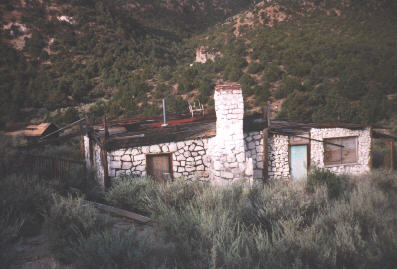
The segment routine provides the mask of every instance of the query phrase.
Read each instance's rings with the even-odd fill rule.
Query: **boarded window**
[[[172,173],[171,164],[171,154],[162,154],[160,155],[147,155],[147,173],[157,181],[161,182],[165,182],[172,176],[171,171]]]
[[[325,143],[324,144],[324,161],[325,165],[333,165],[342,164],[357,163],[357,137],[346,137],[344,138],[340,138],[324,139]]]

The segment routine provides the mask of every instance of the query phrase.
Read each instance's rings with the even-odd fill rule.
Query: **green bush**
[[[253,89],[254,92],[256,97],[255,100],[255,104],[260,106],[264,105],[271,95],[269,89],[269,85],[259,86],[261,85],[256,85]]]
[[[40,230],[46,214],[50,207],[51,201],[51,197],[54,191],[40,180],[38,177],[33,176],[13,175],[0,178],[0,215],[3,217],[7,216],[7,217],[12,223],[17,222],[21,222],[22,224],[20,231],[20,235],[30,235],[37,234]]]
[[[278,99],[285,98],[290,94],[296,90],[301,90],[302,88],[302,86],[300,80],[297,78],[289,76],[285,77],[284,77],[279,88],[277,90],[275,94],[275,97]]]
[[[397,249],[397,235],[396,231],[397,211],[394,205],[397,198],[397,176],[392,173],[377,173],[359,178],[350,178],[337,176],[326,170],[314,170],[310,175],[308,181],[302,185],[275,182],[264,185],[260,184],[249,186],[239,183],[222,186],[214,186],[203,182],[179,180],[165,184],[155,184],[150,180],[143,178],[137,181],[144,186],[136,195],[136,187],[130,188],[131,196],[148,198],[143,204],[156,222],[154,233],[157,243],[153,244],[150,238],[140,240],[142,244],[135,247],[125,247],[136,244],[138,235],[102,233],[80,240],[78,263],[82,267],[87,267],[90,260],[101,261],[94,264],[101,268],[101,264],[111,268],[118,268],[138,258],[148,267],[161,265],[166,268],[394,268],[397,263],[394,253]],[[146,264],[148,253],[152,253],[154,264]],[[128,197],[128,190],[121,195]]]
[[[154,182],[151,178],[131,176],[121,176],[112,182],[111,187],[105,194],[105,200],[109,203],[115,206],[131,211],[142,214],[148,214],[149,202],[152,197],[152,192],[154,191],[156,182]]]
[[[24,216],[17,217],[15,216],[19,214],[11,211],[14,209],[10,209],[6,210],[1,210],[0,215],[0,268],[9,268],[12,262],[14,262],[17,256],[15,249],[10,248],[10,244],[11,244],[19,237],[22,227],[24,223]]]
[[[102,268],[106,269],[117,268],[166,268],[167,254],[172,252],[172,246],[167,245],[162,242],[149,237],[147,233],[139,233],[134,229],[123,232],[105,232],[94,234],[87,238],[80,239],[74,251],[75,259],[73,264],[77,268],[91,269]]]
[[[264,68],[262,64],[256,62],[252,62],[248,65],[247,72],[250,74],[255,74],[262,70],[264,69],[262,68]]]
[[[0,177],[6,176],[6,175],[17,172],[21,167],[23,163],[23,158],[22,156],[14,146],[15,143],[18,143],[17,138],[13,139],[8,136],[5,136],[1,131],[0,134]]]
[[[347,179],[341,176],[339,176],[325,169],[313,169],[309,174],[307,181],[307,190],[311,192],[315,191],[315,186],[322,185],[326,186],[329,198],[333,199],[339,197],[343,192],[346,188]]]
[[[41,180],[38,177],[17,175],[14,174],[0,177],[0,268],[9,268],[10,264],[15,261],[16,256],[16,252],[12,245],[16,240],[22,236],[30,236],[38,234],[42,228],[42,224],[51,204],[51,196],[54,191]]]
[[[274,82],[280,79],[281,79],[283,72],[284,71],[280,70],[278,66],[274,64],[271,64],[265,68],[264,73],[262,77],[262,81],[267,82]]]
[[[54,254],[57,259],[64,263],[72,263],[74,260],[74,249],[77,241],[82,238],[86,238],[92,234],[100,232],[109,228],[112,226],[110,219],[103,215],[98,213],[94,207],[86,203],[80,198],[75,199],[71,197],[66,198],[58,197],[54,197],[53,205],[46,219],[46,228],[48,235],[50,249]]]

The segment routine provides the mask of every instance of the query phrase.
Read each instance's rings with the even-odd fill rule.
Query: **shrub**
[[[139,234],[136,230],[132,229],[125,232],[105,232],[94,234],[87,238],[80,239],[74,251],[75,258],[74,265],[78,268],[92,269],[101,268],[164,268],[166,263],[166,254],[172,252],[172,247],[149,237],[147,233]]]
[[[271,64],[265,68],[264,73],[262,77],[262,80],[265,82],[273,82],[278,80],[282,78],[281,77],[283,73],[278,67],[277,65],[273,64]]]
[[[163,66],[165,67],[161,67],[159,72],[160,74],[161,79],[165,80],[166,81],[170,80],[172,77],[172,71],[170,66]]]
[[[326,186],[329,198],[337,198],[342,194],[346,187],[346,182],[347,182],[346,178],[337,175],[325,169],[313,169],[309,174],[307,181],[307,191],[312,192],[315,190],[315,186],[322,185]]]
[[[12,208],[7,210],[1,210],[0,215],[0,268],[9,268],[11,264],[16,258],[16,251],[8,247],[12,242],[18,238],[22,227],[24,223],[24,219],[22,216],[16,218],[15,215],[18,215],[14,212],[11,212]]]
[[[50,207],[53,190],[44,184],[39,178],[31,176],[13,175],[0,178],[0,214],[3,218],[7,217],[11,223],[20,222],[22,223],[21,228],[19,231],[21,235],[30,235],[35,234],[39,231],[44,220],[44,216]]]
[[[262,86],[256,85],[253,90],[255,93],[256,98],[255,100],[255,104],[258,105],[262,105],[267,101],[271,94],[270,93],[269,89],[269,85],[266,85]]]
[[[176,180],[167,184],[156,184],[145,178],[124,180],[133,186],[130,194],[135,194],[138,183],[143,185],[136,197],[147,197],[144,206],[156,223],[156,245],[148,238],[142,239],[134,232],[122,234],[100,233],[79,241],[77,265],[89,268],[89,261],[100,261],[92,264],[101,267],[119,268],[138,259],[147,267],[158,266],[169,268],[376,268],[394,268],[397,263],[394,253],[397,249],[396,223],[397,213],[394,204],[397,197],[397,176],[392,173],[379,173],[355,179],[337,176],[325,170],[316,169],[309,176],[307,183],[303,185],[295,185],[275,182],[264,185],[260,184],[247,187],[240,183],[220,187],[197,181]],[[153,263],[146,263],[149,255],[153,255]],[[127,198],[131,195],[126,191],[121,195]]]
[[[74,259],[74,252],[73,250],[77,241],[82,238],[85,238],[93,234],[110,228],[112,224],[109,218],[107,218],[103,215],[98,213],[96,209],[92,206],[84,203],[84,201],[80,198],[75,199],[71,197],[66,198],[58,197],[54,197],[53,205],[47,217],[46,222],[50,249],[54,254],[57,259],[64,263],[71,263]]]
[[[109,203],[115,206],[138,213],[143,214],[148,214],[149,201],[152,198],[151,195],[154,190],[156,182],[154,182],[151,178],[131,176],[122,176],[113,181],[110,189],[106,192],[105,196],[105,200]]]
[[[9,175],[0,177],[0,263],[0,268],[9,268],[10,264],[17,258],[17,254],[14,248],[10,248],[10,244],[14,243],[20,236],[29,236],[37,234],[40,230],[44,220],[44,216],[49,209],[53,190],[36,177],[31,176],[27,177],[19,175]]]
[[[16,172],[21,167],[23,159],[18,151],[14,146],[13,148],[13,142],[14,142],[10,137],[6,136],[1,132],[0,133],[0,176],[5,176],[12,173]]]
[[[294,77],[292,77],[288,76],[283,79],[280,86],[277,90],[275,94],[275,97],[278,99],[285,98],[295,90],[301,90],[302,88],[302,86],[300,80]]]
[[[248,66],[247,72],[250,74],[255,74],[262,70],[263,69],[263,65],[259,63],[253,62],[251,62]]]

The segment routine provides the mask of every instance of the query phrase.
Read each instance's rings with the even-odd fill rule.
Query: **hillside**
[[[239,81],[243,86],[249,109],[253,111],[260,111],[260,107],[269,99],[272,103],[272,109],[278,118],[307,122],[342,121],[368,123],[376,123],[397,113],[397,49],[396,4],[392,1],[368,1],[364,2],[346,1],[307,1],[299,5],[296,1],[285,0],[261,2],[249,10],[232,17],[195,40],[196,44],[219,51],[223,56],[216,59],[214,63],[191,68],[196,69],[199,77],[209,76],[213,80]]]
[[[246,0],[235,1],[185,0],[152,1],[142,0],[133,1],[123,0],[102,0],[80,1],[75,0],[27,1],[11,0],[0,3],[0,21],[2,25],[0,35],[0,51],[1,55],[0,66],[0,93],[2,122],[13,120],[22,121],[33,115],[45,117],[52,111],[60,107],[79,106],[103,97],[111,97],[118,89],[127,88],[139,76],[143,81],[163,66],[173,66],[187,55],[182,41],[244,8],[250,3]],[[143,97],[148,89],[144,88],[137,93],[130,93],[140,100],[129,100],[139,106],[146,102]],[[130,108],[127,112],[134,115],[138,110]]]
[[[158,114],[161,97],[168,99],[169,111],[180,112],[186,110],[187,101],[201,101],[210,110],[213,104],[211,97],[214,83],[221,81],[238,81],[243,85],[248,113],[258,111],[267,100],[271,100],[273,112],[280,118],[303,121],[345,121],[374,123],[397,114],[397,29],[396,4],[391,0],[346,1],[332,0],[299,2],[294,0],[254,1],[178,0],[158,1],[96,0],[86,1],[70,0],[32,1],[7,1],[1,5],[0,79],[1,122],[29,120],[33,118],[67,121],[73,120],[86,111],[98,118],[105,114],[113,118]],[[197,47],[204,53],[208,50],[215,60],[193,64]]]

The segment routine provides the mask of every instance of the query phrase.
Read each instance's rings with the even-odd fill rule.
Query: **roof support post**
[[[103,168],[104,174],[103,172],[104,180],[104,185],[105,189],[109,188],[110,187],[110,183],[108,173],[108,167],[107,154],[106,145],[107,139],[109,135],[107,124],[106,114],[104,117],[104,134],[102,138],[101,139],[101,148],[102,162]]]
[[[268,106],[263,107],[263,117],[265,121],[265,125],[266,125],[263,131],[263,181],[266,182],[268,181],[268,138],[271,121],[270,123],[270,103],[268,100],[267,105]]]
[[[394,139],[390,139],[389,148],[390,146],[390,170],[392,170],[392,172],[395,168],[395,162],[394,145]]]

